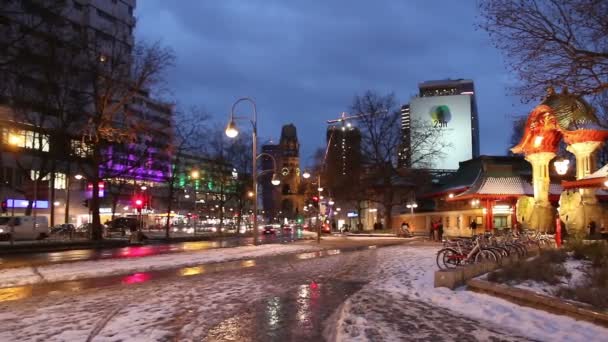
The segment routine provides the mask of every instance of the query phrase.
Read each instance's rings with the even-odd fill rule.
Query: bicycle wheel
[[[445,248],[438,251],[436,261],[438,267],[442,270],[452,269],[458,267],[461,261],[460,254],[456,250],[449,248]]]
[[[476,263],[485,262],[491,262],[495,263],[498,261],[498,257],[496,255],[493,251],[487,249],[483,249],[478,252],[475,256],[475,261]]]

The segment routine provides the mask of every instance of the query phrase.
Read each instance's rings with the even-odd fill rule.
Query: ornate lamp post
[[[253,107],[253,116],[250,122],[252,125],[252,163],[253,197],[254,206],[253,215],[254,246],[259,244],[259,236],[257,219],[258,209],[258,190],[257,158],[259,157],[257,153],[257,113],[256,104],[254,100],[248,97],[243,97],[235,101],[232,106],[229,121],[226,128],[225,133],[229,138],[235,138],[238,134],[238,130],[234,119],[244,119],[239,117],[235,117],[234,113],[236,105],[244,101],[251,103]],[[276,176],[276,172],[275,172],[271,181],[272,184],[276,186],[280,184],[280,180]],[[265,154],[269,156],[273,159],[275,171],[276,169],[276,162],[272,156]]]

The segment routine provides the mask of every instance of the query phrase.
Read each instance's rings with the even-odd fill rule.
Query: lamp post
[[[320,172],[317,176],[317,181],[318,189],[317,187],[318,192],[319,204],[319,209],[317,215],[317,243],[321,243],[321,231],[322,227],[321,220],[321,200],[322,196],[321,194],[324,189],[321,186],[321,177]]]
[[[257,219],[258,209],[258,199],[257,160],[258,156],[257,151],[257,110],[255,101],[248,97],[242,97],[235,101],[232,106],[230,116],[230,121],[229,121],[225,131],[226,135],[230,138],[234,138],[238,135],[238,131],[236,127],[235,119],[239,119],[234,114],[236,105],[244,101],[251,103],[253,110],[253,116],[250,122],[252,125],[252,170],[253,192],[253,200],[254,204],[253,221],[254,245],[259,245],[259,236]],[[280,184],[280,182],[276,177],[276,172],[272,182],[274,186],[277,180]]]
[[[411,219],[413,219],[414,213],[414,209],[418,207],[417,203],[413,202],[415,203],[410,203],[405,206],[409,209],[410,209]]]

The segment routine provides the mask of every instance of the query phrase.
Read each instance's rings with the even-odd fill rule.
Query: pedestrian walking
[[[438,233],[438,241],[441,242],[442,242],[442,240],[444,229],[443,223],[439,223],[437,231]]]

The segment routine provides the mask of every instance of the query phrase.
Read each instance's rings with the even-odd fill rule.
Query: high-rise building
[[[411,125],[418,125],[428,122],[433,126],[442,130],[443,139],[451,145],[450,150],[445,152],[449,158],[442,158],[434,163],[431,169],[457,169],[459,161],[474,158],[480,155],[479,123],[474,84],[473,80],[461,79],[440,80],[426,81],[419,84],[419,95],[411,99],[410,103],[401,107],[402,143],[399,153],[399,166],[404,167],[417,167],[412,164],[413,155],[417,152],[412,150],[412,141],[416,140],[416,132]]]
[[[271,184],[272,172],[267,173],[261,180],[263,208],[268,217],[275,218],[284,217],[292,219],[296,217],[301,211],[303,207],[303,195],[300,190],[301,172],[299,160],[299,146],[296,127],[292,124],[282,126],[281,136],[278,144],[267,144],[262,146],[262,152],[271,155],[272,158],[262,155],[262,160],[261,164],[262,170],[272,170],[276,166],[277,176],[281,182],[279,186],[275,186]],[[274,166],[272,157],[276,163]]]
[[[401,143],[398,154],[398,166],[400,167],[407,168],[411,167],[411,123],[410,108],[409,104],[406,104],[401,107],[400,111],[401,121]]]
[[[82,114],[82,109],[91,107],[92,84],[80,70],[90,64],[111,62],[122,67],[123,74],[129,74],[134,43],[133,33],[136,21],[133,12],[136,5],[136,0],[75,0],[65,1],[43,0],[39,1],[3,1],[0,5],[0,45],[4,47],[0,53],[0,78],[6,81],[0,87],[0,126],[2,145],[11,147],[13,154],[4,151],[0,171],[2,197],[21,199],[29,179],[39,178],[37,174],[49,174],[42,181],[36,180],[36,199],[45,200],[49,209],[54,209],[49,203],[60,203],[54,211],[63,223],[63,204],[67,199],[64,191],[69,185],[70,176],[85,170],[92,151],[85,141],[87,117]],[[173,135],[173,110],[171,106],[154,100],[145,89],[140,89],[130,102],[122,104],[117,118],[130,114],[129,122],[112,122],[117,125],[137,125],[147,127],[142,137],[138,137],[138,144],[110,143],[102,153],[112,156],[101,168],[102,176],[124,170],[119,177],[134,182],[162,182],[164,173],[170,170],[171,157],[168,152]],[[80,204],[82,191],[73,191],[68,221],[82,223],[81,217],[88,218],[88,210]],[[46,85],[58,81],[62,88],[56,98],[50,98],[49,92],[37,95],[47,89]],[[46,66],[58,64],[62,67],[51,70],[59,77],[50,79],[41,72]],[[58,113],[69,113],[70,119],[60,119]],[[49,215],[48,211],[39,210],[39,215]],[[72,181],[72,191],[78,185]],[[20,108],[16,109],[15,103],[20,103]]]
[[[329,126],[326,133],[327,149],[327,153],[323,183],[332,191],[348,185],[350,182],[358,180],[361,172],[361,134],[359,129],[348,123],[346,124]]]

